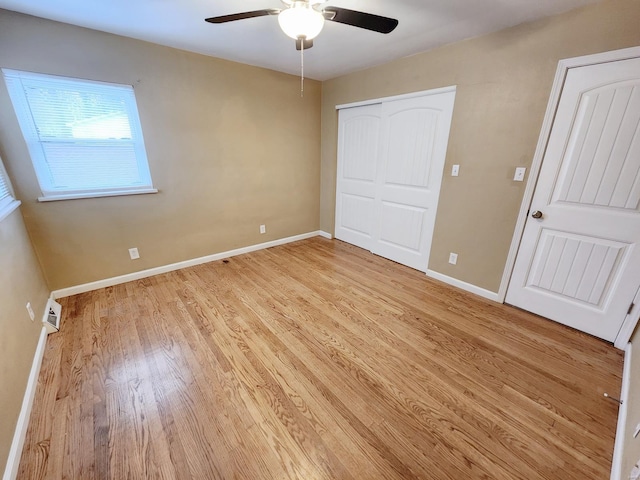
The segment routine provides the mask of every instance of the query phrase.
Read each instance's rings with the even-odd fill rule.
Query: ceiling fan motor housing
[[[293,1],[290,7],[285,9],[279,13],[278,20],[281,28],[286,35],[294,39],[302,39],[311,40],[317,36],[323,28],[325,19],[321,12],[317,10],[307,1]]]

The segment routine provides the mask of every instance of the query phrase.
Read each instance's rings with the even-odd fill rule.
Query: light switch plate
[[[35,317],[35,314],[29,301],[26,305],[26,308],[30,317],[31,320],[33,321]]]
[[[453,165],[452,168],[451,175],[454,176],[458,176],[459,174],[459,165]]]
[[[524,167],[517,167],[515,170],[514,181],[520,181],[520,182],[524,181],[524,180],[526,173],[526,168]]]

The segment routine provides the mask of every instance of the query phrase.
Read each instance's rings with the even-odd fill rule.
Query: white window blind
[[[128,85],[120,85],[2,69],[9,93],[31,156],[43,195],[42,200],[54,200],[72,198],[155,192],[152,185],[133,88]]]
[[[2,220],[10,213],[19,206],[20,202],[16,201],[12,193],[7,176],[1,161],[0,162],[0,221]]]
[[[7,199],[11,197],[11,193],[9,189],[8,183],[5,178],[3,173],[0,169],[0,206]]]

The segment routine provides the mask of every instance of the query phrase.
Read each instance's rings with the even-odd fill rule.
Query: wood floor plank
[[[390,352],[377,348],[375,352],[384,354],[376,357],[360,358],[354,357],[353,352],[359,346],[353,345],[346,346],[334,341],[333,344],[327,344],[324,348],[334,349],[334,357],[343,354],[348,356],[342,360],[344,364],[353,366],[361,361],[365,362],[357,366],[359,378],[366,374],[371,378],[375,377],[375,373],[369,369],[369,365],[378,370],[388,370],[392,366],[388,364],[378,364],[378,359],[394,359],[398,356]],[[420,398],[420,392],[411,392],[419,396],[413,398],[405,392],[397,391],[395,394],[397,398],[402,398],[415,409],[419,403],[417,398]],[[319,330],[315,332],[316,337],[321,337],[326,331],[330,331],[333,336],[336,332],[340,333],[340,325],[333,328],[330,324],[326,330]],[[397,378],[402,378],[402,370],[406,365],[397,365],[393,375]],[[293,292],[286,292],[285,285],[277,285],[279,293],[285,290],[285,295],[293,295]],[[402,403],[397,403],[392,410],[398,410],[403,408]],[[406,385],[411,385],[411,379],[407,378]],[[385,390],[391,389],[392,385],[386,385]],[[319,319],[323,317],[317,314],[314,317]],[[249,267],[246,265],[242,266],[243,270]],[[556,463],[559,464],[563,461],[558,459]],[[504,426],[508,434],[508,425]],[[375,390],[370,394],[375,395]],[[486,393],[491,395],[491,390]],[[302,316],[298,312],[297,317]],[[479,384],[477,388],[482,387]],[[531,453],[535,455],[536,451]]]
[[[617,410],[601,393],[620,391],[622,354],[605,342],[520,310],[486,300],[429,279],[425,275],[339,241],[314,238],[62,299],[63,323],[61,331],[49,338],[19,472],[19,479],[192,479],[436,479],[551,480],[606,479],[610,470]]]
[[[329,466],[327,473],[329,478],[349,478],[349,473],[345,472],[340,462],[336,457],[327,462],[327,457],[333,457],[332,452],[325,449],[323,444],[312,429],[308,428],[308,422],[269,372],[265,366],[255,354],[249,342],[250,330],[243,331],[234,317],[226,319],[230,326],[228,332],[230,336],[227,343],[235,350],[234,358],[244,360],[244,366],[237,363],[233,370],[241,375],[241,381],[246,385],[258,384],[260,388],[254,390],[254,402],[260,406],[258,413],[261,417],[269,414],[269,422],[263,423],[274,430],[273,434],[278,435],[280,447],[294,449],[302,458],[301,463],[313,463],[321,470]],[[294,437],[297,441],[290,446],[281,438]],[[240,306],[238,305],[233,313],[236,313]],[[333,471],[332,466],[338,471]]]
[[[214,420],[207,412],[208,403],[203,393],[208,385],[198,385],[191,367],[188,363],[183,350],[189,346],[182,339],[176,338],[167,330],[166,319],[140,312],[143,316],[139,319],[138,330],[152,376],[153,383],[158,385],[156,392],[160,396],[159,387],[163,390],[161,398],[165,399],[166,414],[169,414],[175,439],[181,446],[180,455],[184,454],[181,469],[183,473],[189,472],[192,477],[221,479],[226,478],[225,474],[230,462],[229,453],[222,447],[222,439],[209,433],[217,432]]]
[[[469,322],[464,324],[464,329],[457,328],[456,325],[455,317],[452,317],[450,322],[444,325],[444,330],[439,327],[438,322],[433,322],[425,315],[426,318],[418,318],[419,324],[415,324],[426,336],[431,337],[438,334],[442,331],[444,338],[455,338],[455,342],[453,355],[459,358],[461,348],[463,353],[470,352],[475,356],[479,350],[473,345],[480,341],[485,341],[481,338],[482,330],[477,330],[477,336],[467,334],[469,330],[474,328],[474,325]],[[500,330],[501,336],[494,335],[493,338],[502,339],[502,344],[498,345],[488,342],[485,346],[492,348],[480,349],[486,351],[494,357],[496,353],[506,357],[507,362],[514,364],[518,368],[512,370],[516,372],[515,380],[522,377],[522,369],[532,368],[537,370],[537,374],[542,374],[551,375],[538,367],[538,362],[534,361],[539,354],[539,347],[531,361],[521,361],[520,349],[515,352],[517,354],[512,354],[505,350],[505,345],[510,345],[511,342],[505,342],[502,336],[504,336],[504,331]],[[558,372],[567,361],[560,352],[560,355],[564,359],[560,362],[555,364],[556,368],[553,374],[555,383],[551,384],[553,387],[548,396],[555,397],[563,393],[558,388],[557,378]],[[615,376],[610,377],[606,377],[606,386],[599,388],[597,392],[592,392],[597,396],[601,395],[604,391],[615,388]],[[580,412],[592,418],[598,418],[603,411],[600,404],[596,403],[594,411]],[[570,364],[575,363],[575,357],[584,358],[584,354],[581,350],[576,352],[569,359]],[[563,382],[561,385],[571,390],[571,394],[575,393],[575,385],[571,382]],[[571,378],[580,378],[581,375],[572,366],[573,371],[569,372]],[[610,426],[611,412],[604,408],[605,416],[609,422],[606,426]],[[440,346],[448,344],[438,337],[434,343]],[[591,369],[596,380],[598,374],[602,369]],[[545,348],[545,355],[549,355],[553,356],[553,350]],[[477,310],[470,305],[467,312],[472,313]],[[409,315],[404,319],[410,322],[413,320]],[[461,346],[461,340],[467,339],[471,342],[464,342]],[[490,381],[490,379],[486,378],[482,382]],[[413,338],[410,334],[405,338]],[[614,408],[613,403],[609,407]],[[596,434],[601,435],[600,430]],[[515,310],[516,314],[521,312]],[[473,358],[470,360],[474,361],[477,359]],[[398,292],[398,296],[403,295]],[[404,324],[399,324],[401,328]],[[457,362],[453,361],[454,366]],[[538,317],[533,318],[540,320]],[[520,333],[520,337],[524,336]],[[525,340],[529,337],[525,336]],[[424,303],[429,305],[429,302]]]
[[[402,427],[406,435],[412,429],[412,425],[421,420],[415,415],[426,417],[425,412],[429,410],[433,419],[440,419],[444,420],[446,430],[450,428],[450,423],[427,405],[422,405],[420,399],[427,393],[413,391],[409,394],[396,388],[389,381],[379,386],[380,380],[376,381],[376,371],[385,370],[390,372],[391,364],[379,364],[378,359],[392,359],[398,354],[394,351],[391,355],[380,348],[376,348],[376,353],[383,353],[377,357],[369,356],[361,358],[353,354],[359,345],[345,345],[349,341],[337,342],[334,338],[330,338],[323,347],[332,352],[331,356],[335,359],[339,357],[342,359],[336,363],[349,366],[355,381],[361,381],[366,378],[361,387],[365,389],[371,388],[368,395],[375,398],[380,391],[387,392],[392,391],[395,401],[387,410],[391,412],[402,412],[393,421],[402,425],[405,418],[410,418],[411,422]],[[320,328],[313,333],[316,338],[326,337],[327,331],[333,336],[344,332],[340,325],[331,324],[324,328]],[[432,435],[436,435],[434,444],[446,444],[444,437],[440,435],[438,422],[429,422],[429,430]],[[404,363],[391,370],[396,378],[402,378],[404,370],[408,364]],[[461,459],[455,459],[455,450],[451,449],[447,452],[450,458],[443,461],[455,464],[459,463]],[[431,467],[436,469],[443,459],[438,459],[436,455],[432,455],[437,460],[442,460]],[[321,319],[321,315],[312,315],[315,319]],[[279,285],[278,291],[282,291],[285,286]],[[411,378],[404,384],[410,387]],[[386,399],[380,398],[378,403],[383,403]],[[445,478],[441,471],[439,478]],[[462,431],[454,425],[457,431]],[[244,264],[243,269],[249,268]],[[341,339],[346,340],[343,334]],[[296,316],[301,317],[300,312]]]

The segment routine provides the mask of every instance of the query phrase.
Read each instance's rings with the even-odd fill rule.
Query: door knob
[[[533,218],[538,219],[542,218],[543,217],[543,213],[540,211],[535,210],[531,215]]]

